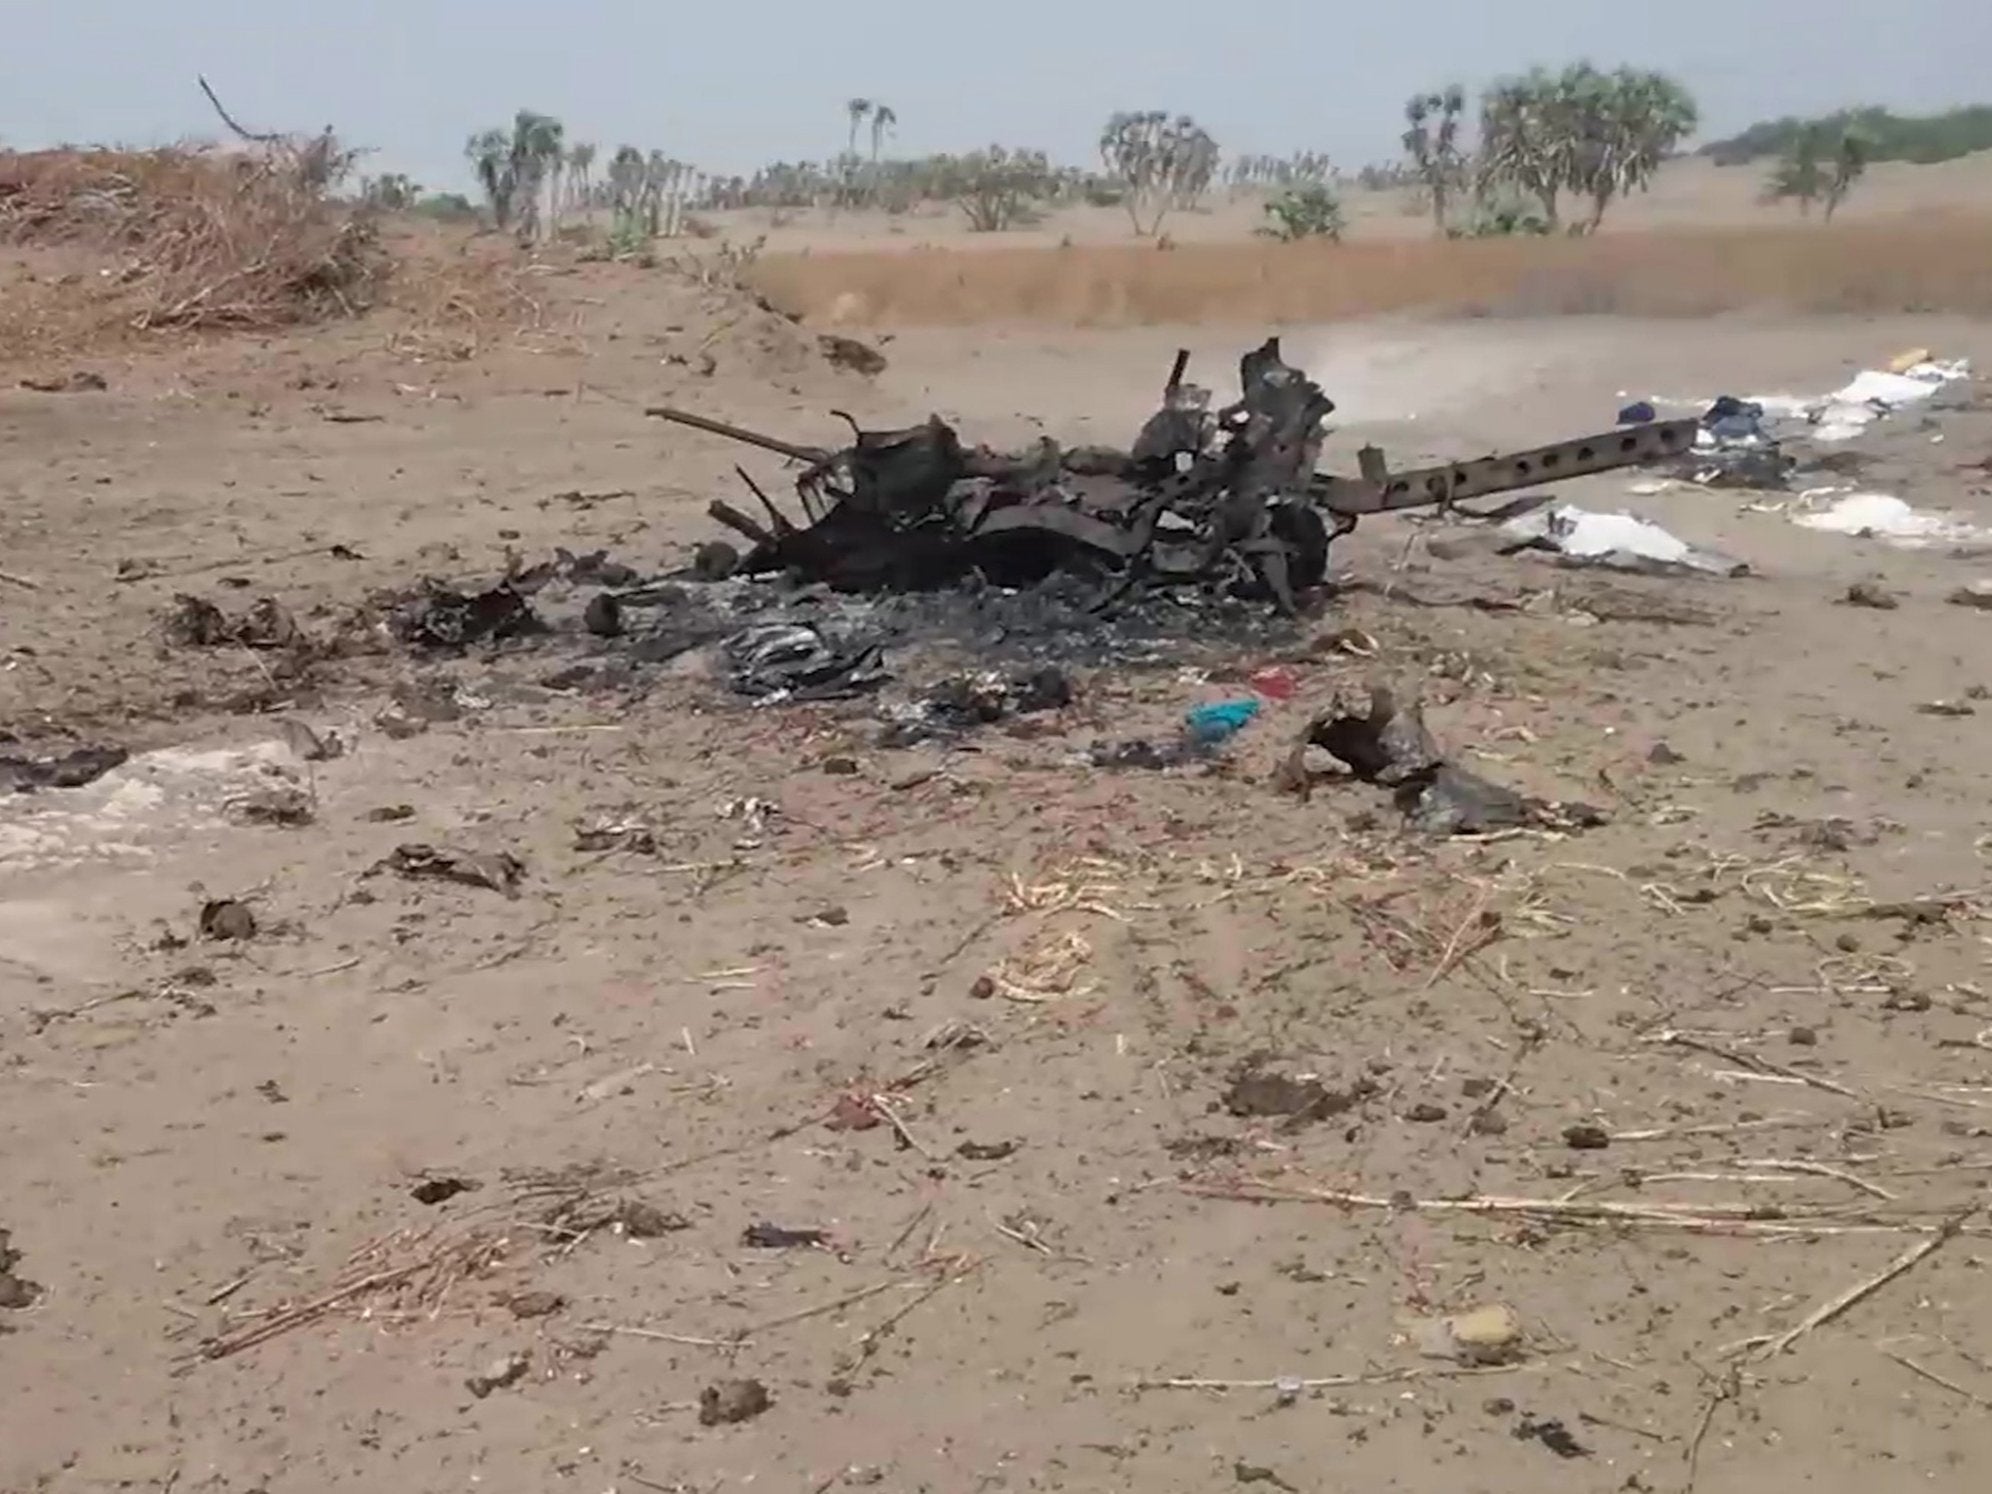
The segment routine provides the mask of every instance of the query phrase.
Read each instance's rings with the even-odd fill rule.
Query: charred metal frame
[[[760,448],[804,465],[794,483],[807,521],[793,522],[742,469],[735,468],[766,514],[765,522],[721,500],[711,503],[711,516],[753,544],[737,568],[749,574],[786,571],[845,590],[924,589],[956,582],[977,571],[996,584],[1028,584],[1057,569],[1074,569],[1101,577],[1103,606],[1141,585],[1220,584],[1266,596],[1285,613],[1326,577],[1330,545],[1365,516],[1419,508],[1448,508],[1465,500],[1678,457],[1693,449],[1697,420],[1657,422],[1458,463],[1393,473],[1376,447],[1361,449],[1355,478],[1315,470],[1334,403],[1310,377],[1283,361],[1277,336],[1240,358],[1240,399],[1213,413],[1208,390],[1184,381],[1190,353],[1178,351],[1157,410],[1128,449],[1060,446],[1047,439],[1023,453],[966,447],[939,417],[902,430],[866,431],[840,411],[853,430],[852,444],[835,449],[799,444],[677,408],[650,408],[646,414]]]

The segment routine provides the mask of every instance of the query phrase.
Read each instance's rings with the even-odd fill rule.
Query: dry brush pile
[[[0,312],[0,334],[13,352],[68,350],[122,333],[277,329],[357,314],[376,303],[392,266],[374,213],[334,191],[351,158],[325,136],[302,143],[277,141],[243,149],[63,150],[0,154],[0,245],[50,255],[11,289]]]

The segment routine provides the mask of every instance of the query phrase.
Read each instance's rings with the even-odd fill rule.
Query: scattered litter
[[[1650,401],[1640,400],[1626,405],[1619,410],[1616,419],[1618,424],[1622,425],[1651,423],[1658,418],[1655,407]]]
[[[587,853],[624,852],[640,855],[656,855],[660,847],[657,831],[638,820],[605,819],[577,828],[573,849]]]
[[[257,931],[257,922],[251,909],[243,902],[231,898],[205,901],[198,918],[198,930],[202,938],[217,941],[243,941],[253,938]]]
[[[1306,763],[1307,749],[1317,747],[1346,766],[1357,780],[1389,787],[1411,827],[1433,835],[1472,835],[1526,827],[1564,829],[1587,828],[1604,822],[1602,812],[1588,805],[1556,803],[1527,798],[1446,761],[1425,726],[1417,703],[1400,708],[1391,690],[1373,685],[1365,709],[1340,708],[1318,716],[1307,725],[1277,780],[1278,786],[1306,797],[1319,777]]]
[[[1590,1455],[1590,1450],[1580,1443],[1561,1420],[1539,1420],[1525,1414],[1513,1433],[1517,1440],[1537,1441],[1561,1458],[1573,1459]]]
[[[827,1232],[817,1229],[796,1229],[763,1222],[751,1225],[743,1232],[742,1243],[750,1247],[764,1249],[817,1248],[825,1247],[828,1242]]]
[[[272,597],[259,598],[241,616],[231,617],[216,604],[188,594],[178,594],[161,627],[167,642],[180,646],[205,648],[232,646],[263,650],[295,648],[305,641],[305,635],[289,611]]]
[[[753,626],[727,639],[722,646],[730,687],[737,693],[766,703],[847,699],[875,690],[891,678],[882,661],[882,650],[875,646],[839,647],[832,644],[816,627],[802,624],[769,624]]]
[[[1185,719],[1185,731],[1191,741],[1208,746],[1220,744],[1244,729],[1260,713],[1261,701],[1247,698],[1198,706],[1189,711]]]
[[[1282,666],[1268,666],[1252,672],[1247,681],[1257,693],[1266,699],[1278,703],[1289,701],[1298,693],[1299,683],[1292,671]]]
[[[1530,549],[1551,552],[1570,562],[1649,574],[1677,574],[1687,572],[1733,577],[1748,574],[1748,567],[1717,553],[1698,550],[1657,525],[1626,513],[1601,513],[1564,505],[1528,513],[1505,522],[1499,530],[1511,549]]]
[[[509,853],[469,851],[420,843],[408,843],[396,847],[374,870],[388,869],[409,880],[426,879],[445,880],[498,891],[508,897],[516,897],[518,885],[524,874],[523,862]]]
[[[1162,770],[1208,759],[1211,755],[1207,748],[1187,740],[1156,742],[1143,737],[1113,743],[1097,743],[1087,749],[1084,760],[1091,766],[1104,769]]]
[[[745,1422],[764,1413],[773,1405],[769,1392],[760,1381],[753,1379],[727,1380],[701,1390],[699,1406],[699,1422],[707,1426]]]
[[[1970,717],[1976,714],[1975,706],[1963,701],[1936,700],[1919,704],[1916,709],[1921,714],[1941,717],[1956,718]]]
[[[530,1366],[530,1355],[525,1352],[515,1352],[491,1362],[481,1374],[473,1375],[466,1380],[466,1386],[474,1396],[481,1399],[500,1389],[509,1388],[525,1376]]]
[[[437,650],[456,650],[479,642],[496,642],[548,633],[548,626],[533,607],[527,592],[538,589],[526,579],[509,577],[479,591],[465,591],[431,578],[424,578],[413,597],[406,598],[393,608],[387,624],[393,636],[408,646]]]
[[[1412,1336],[1419,1352],[1427,1357],[1447,1359],[1465,1365],[1484,1366],[1513,1363],[1522,1357],[1527,1340],[1521,1318],[1514,1309],[1501,1303],[1420,1322]]]
[[[888,724],[878,740],[881,747],[903,748],[933,739],[955,737],[1013,716],[1037,714],[1066,708],[1076,696],[1068,674],[1051,665],[1009,676],[996,671],[947,678],[928,688],[918,700],[887,708]]]
[[[1796,461],[1785,454],[1779,440],[1765,427],[1766,409],[1761,401],[1745,401],[1726,395],[1716,399],[1702,417],[1693,451],[1676,459],[1669,469],[1675,476],[1706,488],[1736,488],[1758,490],[1785,490]]]
[[[86,786],[127,761],[130,753],[124,748],[105,745],[84,745],[53,756],[0,752],[0,793],[13,792],[28,793],[43,789],[68,789]]]

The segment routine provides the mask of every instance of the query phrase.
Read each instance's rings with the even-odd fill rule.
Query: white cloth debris
[[[1815,439],[1828,443],[1851,439],[1876,420],[1891,412],[1928,400],[1948,384],[1969,376],[1969,363],[1963,360],[1947,363],[1919,362],[1900,372],[1866,369],[1842,388],[1829,395],[1809,413]]]
[[[1989,539],[1992,534],[1954,516],[1918,510],[1900,498],[1880,493],[1853,493],[1836,496],[1824,508],[1792,515],[1795,523],[1810,529],[1849,536],[1878,538],[1907,547]]]
[[[1971,377],[1970,360],[1924,360],[1897,371],[1871,369],[1862,371],[1840,389],[1826,395],[1804,396],[1785,393],[1748,395],[1744,402],[1760,406],[1767,421],[1807,422],[1812,428],[1809,434],[1820,442],[1840,442],[1853,438],[1875,421],[1897,410],[1928,400],[1948,385]],[[1656,397],[1650,403],[1672,407],[1708,409],[1711,400]]]
[[[1743,568],[1725,557],[1696,549],[1656,524],[1627,513],[1606,513],[1562,505],[1526,514],[1502,524],[1501,532],[1514,548],[1546,549],[1573,561],[1619,569],[1661,571],[1685,569],[1727,575],[1739,573]]]

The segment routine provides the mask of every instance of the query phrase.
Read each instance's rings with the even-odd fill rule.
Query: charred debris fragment
[[[1285,362],[1275,336],[1239,360],[1240,399],[1213,411],[1210,391],[1185,381],[1189,354],[1179,350],[1160,404],[1127,451],[1099,446],[1064,448],[1048,439],[1021,453],[967,446],[939,416],[900,431],[853,430],[852,444],[837,450],[801,445],[672,407],[645,413],[764,449],[803,464],[794,484],[804,518],[798,523],[740,468],[761,515],[715,500],[710,515],[750,543],[733,568],[744,575],[782,574],[847,592],[926,591],[979,579],[1005,588],[1032,585],[1059,571],[1098,579],[1100,611],[1139,589],[1190,585],[1264,600],[1290,616],[1299,596],[1326,581],[1331,544],[1366,515],[1426,507],[1447,509],[1463,500],[1630,466],[1668,462],[1691,453],[1699,423],[1689,420],[1649,423],[1529,450],[1418,470],[1392,473],[1377,448],[1363,448],[1356,477],[1330,476],[1315,470],[1334,403],[1306,373]]]

